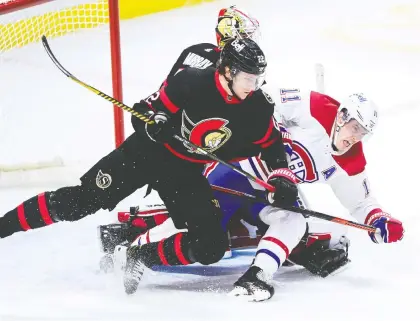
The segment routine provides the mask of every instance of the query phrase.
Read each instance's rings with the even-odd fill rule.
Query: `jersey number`
[[[145,100],[146,103],[150,105],[152,104],[152,102],[158,99],[160,95],[160,91],[158,91],[152,94],[147,98]]]
[[[299,101],[301,100],[301,96],[297,93],[301,93],[299,89],[289,89],[281,88],[280,91],[281,102],[284,103],[295,101]]]

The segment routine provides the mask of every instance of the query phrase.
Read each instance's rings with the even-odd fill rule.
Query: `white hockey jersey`
[[[354,145],[351,149],[341,156],[336,156],[332,154],[330,134],[335,120],[339,103],[329,96],[315,92],[302,93],[296,89],[274,89],[266,88],[265,90],[270,94],[276,105],[275,110],[277,120],[282,124],[291,135],[292,143],[292,152],[289,167],[302,183],[325,183],[329,185],[339,200],[359,222],[364,222],[366,217],[372,210],[381,208],[371,192],[365,169],[366,162],[361,142]],[[257,158],[240,161],[241,168],[262,178],[266,178],[268,170],[263,162]],[[256,184],[251,182],[255,188],[262,189]]]

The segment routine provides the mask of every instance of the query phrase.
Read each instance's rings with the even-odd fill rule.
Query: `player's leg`
[[[306,219],[301,215],[296,213],[285,211],[275,207],[269,206],[262,206],[262,204],[255,204],[253,209],[254,213],[258,210],[258,217],[262,222],[266,224],[267,228],[258,245],[255,258],[250,268],[234,284],[234,288],[230,295],[239,296],[247,296],[249,300],[256,301],[268,300],[274,293],[274,289],[270,282],[274,274],[278,269],[287,259],[292,249],[296,247],[306,232]]]
[[[127,252],[127,264],[125,280],[126,293],[135,293],[142,274],[143,264],[149,267],[157,265],[185,265],[197,262],[204,264],[215,263],[221,259],[227,247],[227,235],[221,224],[222,216],[219,203],[215,198],[209,184],[199,168],[194,165],[174,160],[171,165],[162,171],[158,184],[155,186],[166,206],[177,228],[188,228],[188,232],[178,233],[158,242],[137,246],[130,247]]]
[[[164,205],[154,204],[135,211],[135,213],[128,213],[120,212],[121,216],[127,216],[131,219],[127,219],[128,229],[127,231],[120,226],[108,225],[109,228],[118,233],[130,234],[131,238],[122,245],[114,244],[112,252],[114,258],[124,257],[115,252],[114,249],[119,252],[125,251],[128,244],[139,245],[145,246],[145,244],[157,242],[163,239],[167,239],[172,236],[178,233],[188,231],[181,221],[178,229],[169,215],[173,216]],[[203,175],[208,176],[209,181],[223,187],[240,189],[246,192],[251,192],[252,188],[246,178],[238,174],[225,166],[213,164],[209,167],[211,174],[206,169]],[[222,226],[226,231],[226,225],[235,212],[243,205],[245,199],[224,193],[214,192],[223,213]],[[232,254],[228,248],[225,253],[224,257],[228,257]],[[111,239],[107,233],[103,239],[108,242]],[[154,185],[154,189],[159,189],[159,183]],[[117,265],[122,266],[126,264],[117,261]],[[163,186],[160,191],[167,188]],[[175,218],[179,217],[175,213]],[[137,231],[137,235],[133,234]]]
[[[142,211],[147,215],[152,215],[159,213],[169,214],[168,209],[164,209],[160,206],[157,208],[154,207],[148,210],[142,209],[133,221],[134,224],[136,220],[140,219],[140,223],[148,227],[154,227],[146,229],[135,241],[142,245],[160,240],[159,238],[166,238],[183,230],[181,230],[176,228],[171,218],[164,222],[164,226],[160,227],[153,220],[147,221],[143,217],[139,217]],[[247,178],[246,178],[223,165],[212,164],[210,167],[211,171],[205,170],[204,174],[210,183],[227,188],[239,190],[243,192],[249,193],[253,192],[253,189]],[[226,193],[215,191],[213,191],[215,197],[218,201],[223,214],[222,223],[222,227],[226,230],[228,225],[231,221],[231,219],[240,208],[244,206],[244,203],[249,203],[246,199]]]
[[[164,204],[158,204],[154,203],[143,207],[133,212],[119,212],[118,215],[122,217],[127,217],[123,221],[128,224],[133,233],[130,233],[142,244],[153,242],[157,241],[157,235],[163,235],[160,231],[164,230],[170,233],[167,237],[180,231],[173,224],[172,220],[166,222],[170,214]],[[213,162],[204,172],[204,176],[208,178],[209,183],[227,188],[239,190],[243,192],[250,193],[254,191],[247,178],[233,171],[227,167]],[[248,202],[243,198],[222,192],[214,191],[214,195],[218,201],[223,213],[222,225],[225,229],[232,217],[243,204]],[[165,222],[166,227],[156,228],[155,227]],[[169,226],[173,226],[172,230]]]
[[[146,175],[139,175],[139,162],[135,160],[137,156],[138,146],[141,142],[137,135],[133,134],[119,147],[103,158],[88,171],[81,179],[81,184],[74,186],[67,186],[54,191],[44,192],[29,199],[10,211],[0,218],[0,237],[7,237],[17,232],[44,227],[60,221],[76,221],[96,212],[101,209],[111,210],[124,198],[146,183],[151,178],[147,175],[150,171],[144,171]]]
[[[169,230],[169,228],[153,229],[167,220],[170,214],[164,204],[155,204],[144,206],[132,213],[126,212],[119,212],[120,216],[127,218],[123,220],[132,228],[134,232],[138,232],[136,237],[141,234],[141,244],[144,244],[156,241],[155,235],[162,233],[155,233],[152,229],[157,231],[162,230]],[[249,192],[254,191],[246,178],[225,166],[213,162],[209,168],[204,171],[204,176],[208,178],[209,183],[228,188],[240,190],[244,192]],[[214,191],[214,194],[218,201],[223,213],[222,225],[226,228],[227,223],[234,214],[244,203],[244,199],[239,197],[228,194],[222,192]],[[156,190],[159,183],[149,185]],[[175,227],[173,234],[180,230]],[[174,223],[168,221],[168,226]]]

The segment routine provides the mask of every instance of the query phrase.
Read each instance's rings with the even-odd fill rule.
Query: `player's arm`
[[[159,90],[139,102],[134,104],[133,109],[142,114],[147,115],[150,119],[155,121],[155,124],[151,125],[147,125],[141,120],[134,116],[131,119],[133,127],[137,131],[143,132],[146,127],[146,132],[152,140],[159,141],[165,141],[173,134],[169,131],[171,115],[176,113],[183,108],[190,90],[189,85],[190,74],[185,70],[168,79],[166,86],[162,86]],[[165,133],[166,129],[169,132]],[[159,138],[156,136],[162,136]]]
[[[361,173],[351,176],[341,175],[331,179],[329,183],[338,199],[349,211],[352,216],[356,218],[359,222],[377,227],[377,233],[369,233],[372,240],[376,243],[389,243],[401,240],[403,236],[404,230],[401,222],[384,211],[376,199],[371,190],[366,172],[362,171]]]
[[[270,170],[274,170],[284,168],[288,168],[288,162],[287,160],[285,146],[282,139],[282,135],[279,128],[276,120],[272,117],[267,131],[265,135],[258,143],[261,149],[261,160],[265,161],[267,165]]]
[[[255,124],[255,128],[257,132],[264,133],[261,138],[253,143],[260,146],[260,159],[263,160],[271,171],[266,181],[276,189],[274,193],[267,193],[267,198],[272,204],[285,207],[292,206],[296,203],[298,195],[297,185],[296,187],[297,180],[293,172],[289,170],[285,148],[280,130],[273,115],[274,105],[271,97],[267,93],[262,92],[266,99],[261,105],[263,112],[268,112],[272,115],[264,119],[269,119],[268,124]]]

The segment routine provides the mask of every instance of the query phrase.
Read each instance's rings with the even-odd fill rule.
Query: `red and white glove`
[[[392,217],[388,214],[379,209],[376,209],[371,211],[368,215],[365,220],[365,224],[370,225],[377,228],[376,233],[369,232],[369,235],[374,243],[390,243],[399,241],[403,238],[404,232],[402,222]]]

